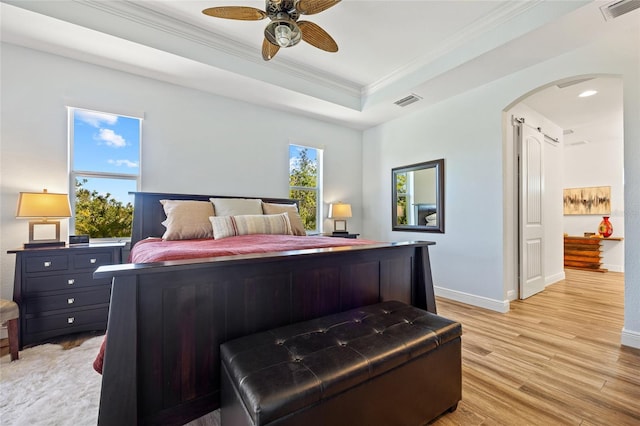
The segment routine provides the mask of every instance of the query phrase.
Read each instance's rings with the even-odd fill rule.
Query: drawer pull
[[[68,285],[73,285],[75,283],[75,279],[68,279]]]
[[[90,261],[91,264],[95,264],[97,260],[96,258],[91,258]]]
[[[68,298],[68,304],[72,304],[76,301],[75,300],[74,298]]]
[[[51,265],[51,261],[45,261],[44,263],[44,267],[50,267]]]
[[[73,324],[75,320],[75,318],[73,317],[68,317],[67,322],[68,320],[68,324]]]

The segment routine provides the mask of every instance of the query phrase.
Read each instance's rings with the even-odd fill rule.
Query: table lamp
[[[347,228],[346,222],[346,218],[352,217],[351,205],[340,202],[330,204],[329,208],[328,219],[334,219],[334,230],[333,234],[343,235],[348,233]]]
[[[29,221],[29,242],[24,244],[24,248],[51,247],[64,246],[65,242],[60,240],[60,221],[51,219],[67,218],[71,216],[71,212],[68,194],[50,193],[45,188],[42,192],[21,192],[19,198],[16,216],[18,218],[41,219]]]

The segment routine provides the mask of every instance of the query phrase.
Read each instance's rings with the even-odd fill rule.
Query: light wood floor
[[[523,301],[512,302],[510,313],[502,314],[438,298],[438,314],[459,321],[463,327],[462,347],[463,367],[463,398],[456,412],[444,415],[431,424],[439,426],[456,425],[640,425],[640,350],[620,346],[620,338],[623,322],[624,284],[622,273],[600,273],[566,270],[566,280],[549,286],[543,292]]]

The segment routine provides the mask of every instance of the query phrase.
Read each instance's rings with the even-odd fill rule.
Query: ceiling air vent
[[[600,8],[605,20],[607,21],[613,19],[630,12],[636,9],[640,8],[640,0],[619,0],[604,6]]]
[[[414,94],[411,94],[411,95],[396,101],[393,103],[401,107],[405,107],[422,99],[422,98]]]

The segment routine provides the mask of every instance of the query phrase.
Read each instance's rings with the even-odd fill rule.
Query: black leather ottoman
[[[378,304],[295,324],[229,341],[221,345],[222,367],[221,419],[223,426],[250,425],[417,425],[426,423],[448,410],[454,411],[461,396],[461,324],[396,301],[389,301]]]

